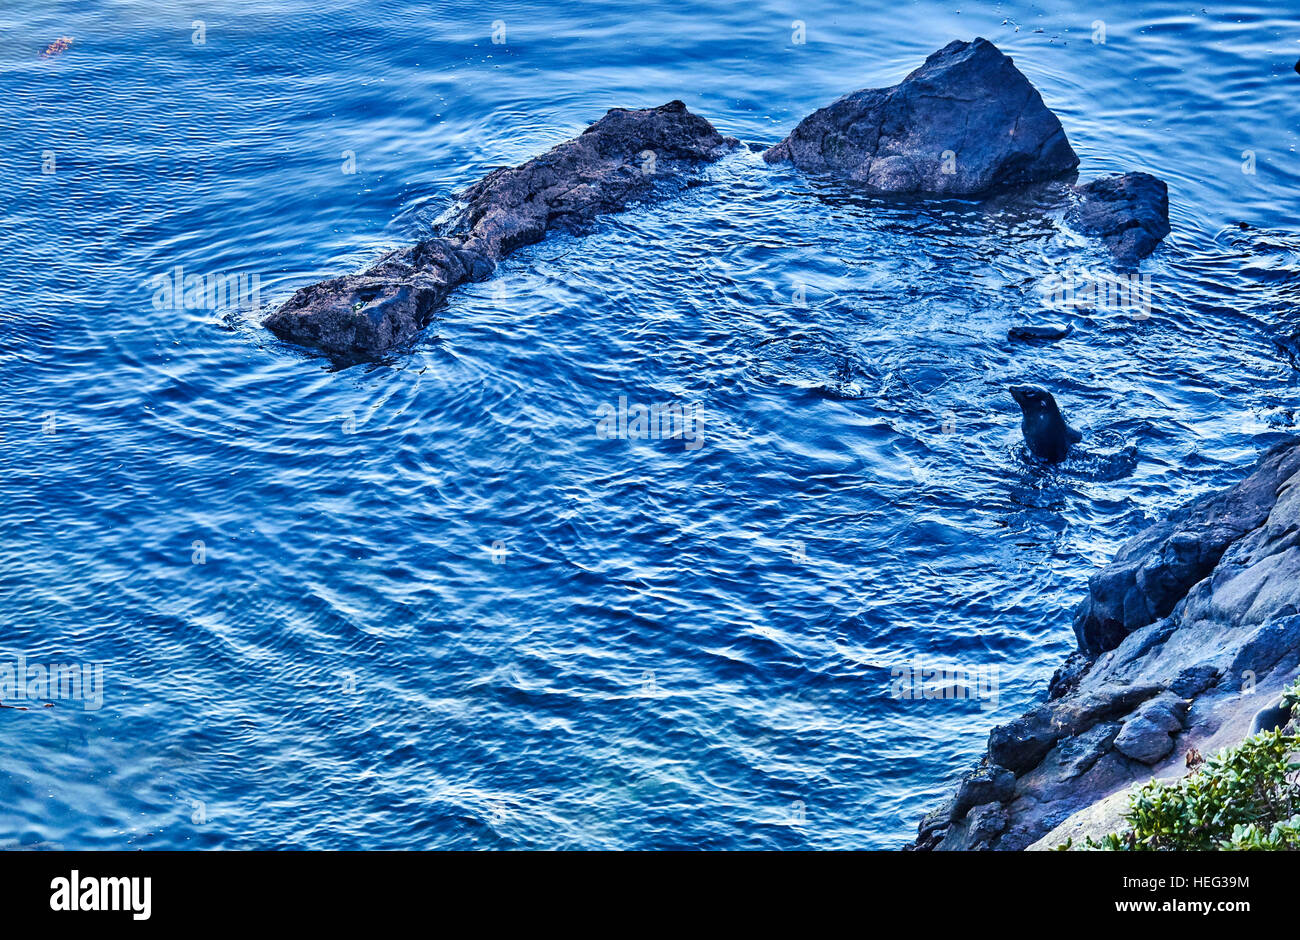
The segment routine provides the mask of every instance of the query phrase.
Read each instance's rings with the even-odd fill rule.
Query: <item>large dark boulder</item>
[[[1075,188],[1081,198],[1074,214],[1074,222],[1083,233],[1099,237],[1120,263],[1130,265],[1151,254],[1162,239],[1170,233],[1167,184],[1148,173],[1131,172],[1101,178]]]
[[[489,277],[500,259],[521,246],[539,241],[551,229],[579,232],[600,215],[619,211],[652,193],[658,182],[675,178],[702,162],[714,161],[738,142],[720,135],[708,121],[688,111],[681,101],[639,110],[613,109],[580,135],[519,166],[495,170],[462,194],[458,207],[433,237],[389,254],[363,273],[333,278],[302,288],[262,323],[282,340],[316,348],[345,363],[373,358],[415,336],[456,286]]]
[[[763,154],[767,162],[791,162],[802,170],[850,179],[878,192],[967,195],[1046,179],[1075,168],[1079,162],[1058,119],[1045,105],[1040,95],[1007,56],[983,38],[969,42],[955,41],[936,52],[897,86],[857,91],[806,117],[787,138]]]

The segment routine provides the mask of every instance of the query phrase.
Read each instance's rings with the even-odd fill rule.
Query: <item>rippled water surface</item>
[[[1296,143],[1300,12],[1292,2],[1209,7],[1151,2],[1011,4],[547,3],[214,2],[203,5],[98,0],[0,12],[0,384],[3,621],[0,662],[103,664],[103,706],[66,699],[1,710],[0,837],[7,846],[190,848],[895,848],[979,752],[991,725],[1023,711],[1073,643],[1069,617],[1089,574],[1145,523],[1188,497],[1233,480],[1260,451],[1294,427],[1296,301],[1300,291]],[[315,278],[353,269],[427,232],[459,187],[571,137],[611,106],[649,106],[679,97],[729,135],[767,146],[811,110],[854,88],[894,83],[940,45],[978,34],[1010,53],[1065,123],[1086,177],[1141,168],[1169,180],[1174,233],[1142,269],[1152,280],[1151,316],[1106,309],[1052,314],[1076,329],[1056,345],[1010,345],[1007,327],[1041,319],[1043,278],[1055,267],[1105,267],[1098,247],[1064,228],[1047,190],[972,202],[887,202],[765,165],[747,148],[704,171],[704,185],[518,252],[489,280],[458,292],[415,347],[378,366],[335,370],[264,333],[257,308],[159,310],[152,278],[172,270],[258,274],[263,310]],[[1008,383],[1047,385],[1086,437],[1083,453],[1050,472],[1026,463]],[[702,432],[696,442],[600,440],[597,415],[620,401],[698,405]],[[996,697],[910,701],[891,696],[891,670],[917,660],[996,670]],[[74,41],[61,55],[39,56],[61,35]]]

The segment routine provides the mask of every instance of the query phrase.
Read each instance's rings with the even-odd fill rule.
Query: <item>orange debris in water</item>
[[[48,46],[42,54],[42,57],[49,57],[60,54],[68,48],[74,40],[70,37],[61,37]]]

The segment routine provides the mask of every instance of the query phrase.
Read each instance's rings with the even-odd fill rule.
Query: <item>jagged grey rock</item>
[[[1081,198],[1073,214],[1073,221],[1083,233],[1099,237],[1121,264],[1130,265],[1151,254],[1162,239],[1170,233],[1167,184],[1148,173],[1131,172],[1101,178],[1074,188]]]
[[[1263,524],[1274,507],[1277,490],[1300,469],[1300,450],[1283,446],[1272,450],[1246,480],[1236,486],[1179,509],[1126,543],[1111,563],[1089,580],[1088,594],[1075,613],[1074,628],[1080,650],[1094,655],[1113,649],[1128,633],[1169,615],[1190,589],[1214,570],[1228,546]]]
[[[1015,774],[1014,792],[980,804],[978,819],[962,803],[989,794],[992,788],[973,789],[964,781],[942,809],[925,817],[913,849],[1018,849],[1063,841],[1095,805],[1106,810],[1089,825],[1112,825],[1123,794],[1137,782],[1181,776],[1184,756],[1191,747],[1204,754],[1235,744],[1251,732],[1260,710],[1300,675],[1300,439],[1287,440],[1267,452],[1242,482],[1194,500],[1133,538],[1091,583],[1076,625],[1080,647],[1053,676],[1048,697],[1023,716],[992,730],[982,766],[999,765]]]
[[[802,170],[854,180],[877,192],[967,195],[1047,179],[1077,167],[1078,160],[1058,119],[1046,106],[1038,92],[1006,56],[984,38],[969,42],[955,41],[936,52],[897,86],[856,91],[806,117],[787,137],[763,155],[768,162],[791,162]]]
[[[575,138],[519,166],[495,170],[462,194],[459,206],[433,237],[389,254],[363,273],[332,278],[301,289],[262,322],[280,339],[318,349],[343,362],[371,359],[414,336],[431,318],[434,311],[457,286],[489,277],[499,261],[517,248],[540,240],[551,229],[581,232],[595,217],[618,211],[651,194],[658,181],[676,178],[698,164],[715,160],[738,142],[720,135],[708,121],[688,111],[682,102],[674,101],[658,107],[638,110],[614,109]]]
[[[991,802],[974,807],[957,823],[952,827],[938,848],[943,851],[966,851],[981,846],[996,838],[1007,828],[1008,820],[1007,813],[1001,803]]]
[[[1059,764],[1062,779],[1070,779],[1086,772],[1110,749],[1121,729],[1121,724],[1114,722],[1104,722],[1076,736],[1062,741],[1059,747]]]
[[[1006,799],[1014,790],[1015,776],[1010,770],[994,765],[978,768],[967,776],[959,786],[953,807],[954,814],[962,814],[975,805]]]
[[[1182,729],[1182,718],[1189,703],[1170,692],[1165,692],[1142,704],[1124,724],[1113,741],[1115,749],[1128,757],[1146,764],[1152,764],[1169,754],[1174,746],[1173,734]]]

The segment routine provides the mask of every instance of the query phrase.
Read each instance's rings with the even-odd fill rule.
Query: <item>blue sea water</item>
[[[1300,3],[1053,3],[381,2],[310,0],[190,3],[78,0],[0,10],[0,522],[3,546],[0,663],[95,665],[103,702],[32,697],[0,712],[0,846],[87,848],[896,848],[982,750],[989,727],[1022,712],[1074,643],[1069,619],[1090,574],[1147,521],[1231,479],[1296,423],[1294,349],[1300,261],[1297,229]],[[1151,316],[1107,309],[1062,316],[1076,332],[1052,346],[1009,345],[1007,327],[1038,316],[1050,266],[1105,267],[1105,254],[1028,196],[982,201],[876,201],[739,152],[704,172],[705,185],[518,252],[489,280],[458,292],[416,346],[379,365],[338,369],[272,339],[258,315],[311,280],[354,269],[426,233],[460,187],[572,136],[607,110],[680,100],[744,142],[771,145],[808,112],[855,88],[893,84],[944,43],[982,34],[1011,55],[1063,121],[1087,177],[1140,168],[1169,181],[1173,234],[1149,261]],[[1025,462],[1008,383],[1047,385],[1087,437],[1084,455],[1051,472]],[[694,442],[600,440],[597,415],[621,399],[698,405],[701,436]],[[260,297],[218,310],[159,306],[155,278],[175,271],[257,275]],[[900,699],[890,690],[893,671],[917,661],[974,667],[997,684],[983,699]]]

